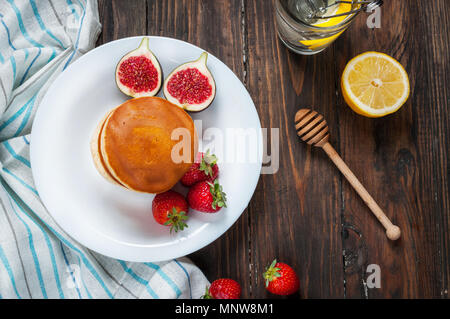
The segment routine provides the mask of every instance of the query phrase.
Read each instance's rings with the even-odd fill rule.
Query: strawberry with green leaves
[[[189,187],[200,181],[214,181],[218,176],[219,172],[219,168],[217,164],[217,158],[214,154],[210,154],[208,149],[206,153],[199,153],[195,162],[180,180],[182,184]]]
[[[192,186],[189,190],[187,197],[188,202],[190,207],[198,211],[208,213],[214,213],[219,211],[222,207],[226,207],[226,194],[223,192],[222,187],[216,178],[213,183],[206,181],[199,182]]]
[[[296,273],[289,265],[274,260],[269,267],[266,268],[266,272],[263,274],[266,284],[266,289],[270,292],[274,294],[281,295],[290,295],[298,291],[300,283]]]
[[[153,200],[152,205],[152,210],[155,221],[162,225],[170,227],[170,231],[178,232],[189,226],[185,223],[187,219],[187,214],[189,207],[187,202],[183,195],[171,190],[168,191],[163,193],[157,194]]]
[[[205,294],[202,298],[205,299],[239,299],[241,292],[241,288],[239,284],[235,280],[224,278],[218,279],[213,282],[209,288],[209,290],[207,286]]]

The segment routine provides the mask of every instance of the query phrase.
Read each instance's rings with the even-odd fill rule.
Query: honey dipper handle
[[[387,237],[391,240],[397,240],[400,236],[401,232],[399,227],[393,224],[389,219],[384,213],[375,201],[345,163],[339,155],[334,149],[331,144],[327,142],[322,147],[327,154],[334,163],[339,169],[363,200],[371,210],[373,213],[385,228]]]

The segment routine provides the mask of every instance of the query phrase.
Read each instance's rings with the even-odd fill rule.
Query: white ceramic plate
[[[216,81],[217,93],[212,105],[203,112],[191,114],[194,120],[202,120],[201,126],[196,122],[200,137],[204,134],[201,150],[215,147],[216,154],[225,157],[236,152],[234,140],[216,133],[232,128],[241,128],[257,132],[256,146],[259,151],[254,161],[250,155],[245,159],[227,160],[219,164],[220,170],[220,181],[227,196],[228,207],[215,214],[206,214],[190,210],[187,228],[182,232],[170,234],[167,227],[159,225],[153,220],[151,205],[154,195],[137,193],[109,183],[96,171],[90,154],[89,141],[97,124],[107,112],[128,99],[116,87],[114,76],[116,64],[124,54],[138,47],[142,37],[133,37],[110,42],[87,53],[67,68],[52,85],[41,102],[33,125],[31,143],[31,161],[35,183],[43,202],[57,223],[73,238],[90,249],[108,256],[129,261],[160,261],[187,255],[207,245],[219,237],[236,221],[248,204],[255,190],[261,169],[262,147],[262,136],[259,118],[252,100],[242,83],[226,65],[210,54],[208,58],[208,66]],[[150,37],[150,47],[159,60],[165,75],[180,64],[197,59],[204,50],[185,42],[165,37]],[[175,189],[186,194],[187,189],[178,184]],[[221,148],[219,143],[223,138],[225,146]]]

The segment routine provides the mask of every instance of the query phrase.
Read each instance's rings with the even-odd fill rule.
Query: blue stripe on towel
[[[80,272],[80,278],[85,291],[86,291],[86,293],[89,299],[92,299],[92,295],[91,294],[87,288],[87,286],[82,275],[81,274]],[[78,260],[78,264],[81,264],[80,257],[78,256],[76,256]]]
[[[73,58],[76,53],[78,49],[80,35],[83,27],[83,23],[86,12],[86,9],[84,9],[83,14],[81,19],[80,28],[78,32],[77,39],[76,38],[75,48],[71,55],[67,61],[63,68],[63,70],[65,70]]]
[[[8,151],[13,157],[21,162],[28,167],[31,168],[30,163],[27,159],[16,153],[8,141],[5,141],[3,144]]]
[[[18,292],[16,285],[15,278],[14,280],[14,275],[8,261],[1,246],[0,247],[0,259],[5,267],[11,282],[16,295],[18,299],[21,299],[21,297]]]
[[[189,288],[190,294],[190,299],[192,299],[192,293],[191,284],[191,280],[189,274],[185,268],[180,262],[175,259],[174,258],[174,262],[183,270],[187,277],[188,281]]]
[[[21,16],[20,11],[15,4],[13,0],[6,0],[10,5],[14,11],[16,15],[18,22],[19,28],[27,41],[34,46],[42,48],[44,46],[43,45],[37,42],[30,37],[27,32],[25,27]]]
[[[20,125],[14,134],[14,137],[16,137],[20,135],[22,131],[28,123],[28,121],[31,115],[33,109],[36,96],[37,95],[35,95],[32,102],[27,108],[26,114],[25,115]]]
[[[64,298],[64,294],[62,290],[59,273],[57,267],[56,260],[52,244],[51,243],[50,239],[46,232],[40,224],[33,219],[31,217],[30,219],[41,231],[42,232],[48,248],[51,259],[54,275],[59,295],[60,298]],[[15,202],[18,208],[23,212],[23,208],[17,204],[17,202]],[[8,194],[14,201],[14,198],[8,193]],[[20,217],[19,218],[24,222]]]
[[[12,64],[13,76],[13,83],[15,82],[16,76],[16,62],[14,56],[10,56],[11,66]]]
[[[52,49],[52,54],[49,59],[48,58],[47,64],[50,62],[55,58],[56,54],[56,50],[53,48]]]
[[[8,119],[0,125],[0,131],[2,130],[10,124],[28,108],[29,103],[33,102],[36,97],[37,94],[36,94],[29,100],[17,111]]]
[[[47,224],[46,225],[58,238],[60,240],[67,246],[73,250],[74,250],[80,255],[83,262],[87,268],[102,287],[110,298],[113,298],[113,295],[109,289],[108,289],[103,281],[91,264],[82,251],[81,251],[74,246],[57,232],[51,227]]]
[[[10,206],[12,207],[13,211],[17,217],[22,223],[26,229],[28,234],[29,246],[34,263],[41,290],[42,293],[44,298],[46,299],[48,298],[43,280],[39,262],[35,248],[32,233],[28,225],[19,215],[15,209],[13,204],[9,198]]]
[[[80,255],[83,262],[94,277],[105,291],[110,298],[114,298],[111,292],[107,287],[99,275],[93,267],[82,251],[81,251],[73,245],[67,240],[48,224],[43,220],[40,221],[61,241],[68,247],[73,250],[74,250]],[[29,210],[33,215],[38,216],[29,206],[20,199],[16,199],[13,196],[12,198],[15,202],[28,217],[32,218],[27,210]],[[8,186],[3,180],[2,183],[6,190],[10,189],[9,184]],[[19,205],[18,200],[20,200],[20,204]]]
[[[129,268],[127,266],[125,262],[121,260],[118,260],[119,263],[126,272],[134,279],[139,283],[145,286],[145,287],[151,296],[156,299],[159,299],[159,297],[153,290],[150,286],[148,281],[142,278],[135,273]]]
[[[73,15],[75,16],[76,20],[79,20],[79,16],[74,8],[74,5],[71,0],[66,0],[66,2],[69,6],[69,8],[70,8]]]
[[[31,186],[24,181],[16,175],[13,173],[8,169],[4,167],[1,169],[4,171],[17,180],[17,181],[30,190],[37,196],[39,196],[37,191]]]
[[[81,0],[77,0],[80,5],[84,11],[85,7],[82,2]],[[84,2],[86,6],[87,2],[87,1],[85,0]]]
[[[70,266],[66,255],[64,251],[64,248],[62,242],[60,242],[60,245],[64,260],[66,265],[68,269],[67,269],[70,274],[71,277],[77,292],[79,299],[82,299],[80,291],[78,287],[78,285],[72,272],[71,269],[69,269]]]
[[[64,50],[65,48],[62,42],[52,34],[50,30],[48,30],[41,18],[39,13],[38,9],[34,0],[29,0],[35,16],[41,29],[42,30],[46,32],[51,38],[58,42],[59,46],[60,45]]]
[[[177,296],[177,298],[181,295],[181,291],[177,285],[173,281],[159,266],[153,263],[143,263],[147,266],[151,268],[156,270],[159,275],[166,281],[169,286],[173,289]]]
[[[10,46],[13,50],[17,50],[16,49],[12,43],[9,30],[7,26],[4,22],[2,18],[1,20],[0,20],[4,27],[6,31],[7,35],[8,42]]]
[[[37,60],[41,53],[41,48],[39,48],[38,51],[37,55],[35,57],[27,68],[19,84],[20,85],[24,82],[28,74],[28,73],[36,60]]]

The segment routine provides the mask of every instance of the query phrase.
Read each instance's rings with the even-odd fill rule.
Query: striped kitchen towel
[[[35,112],[50,83],[72,62],[94,46],[100,31],[97,2],[93,0],[0,0],[0,204],[0,298],[200,298],[208,282],[202,272],[186,258],[159,263],[131,263],[106,257],[89,250],[73,240],[55,223],[41,202],[33,183],[29,157],[30,132]]]

